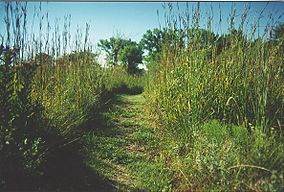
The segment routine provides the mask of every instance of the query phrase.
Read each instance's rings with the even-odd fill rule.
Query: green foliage
[[[162,47],[162,42],[164,35],[164,31],[156,28],[152,30],[147,30],[140,41],[140,45],[144,50],[148,52],[147,57],[146,55],[145,59],[148,64],[153,58],[157,54],[161,51]]]
[[[131,74],[137,73],[139,71],[137,67],[138,64],[142,62],[142,55],[143,53],[141,47],[135,42],[130,39],[126,40],[128,39],[116,38],[112,37],[108,40],[102,40],[98,43],[98,47],[99,47],[107,53],[107,57],[106,60],[109,65],[115,66],[122,63],[123,64],[127,66],[128,73]]]
[[[126,178],[133,184],[135,189],[153,191],[169,191],[173,190],[186,191],[226,190],[283,191],[284,185],[283,175],[284,165],[283,123],[284,119],[283,44],[283,24],[273,28],[271,39],[266,38],[250,39],[248,34],[242,33],[247,13],[242,15],[240,28],[236,30],[234,26],[236,11],[233,10],[229,32],[220,36],[215,35],[211,30],[210,16],[207,29],[199,28],[200,5],[193,14],[193,25],[189,27],[188,15],[175,17],[172,13],[166,18],[167,26],[162,29],[147,30],[139,45],[129,39],[117,38],[112,37],[108,40],[101,40],[98,46],[107,53],[107,63],[113,66],[103,69],[96,61],[97,54],[93,53],[88,46],[88,23],[86,27],[85,41],[82,45],[82,36],[78,29],[75,41],[76,47],[72,53],[66,52],[71,37],[66,30],[68,24],[65,20],[62,36],[58,33],[58,26],[55,26],[53,40],[48,39],[49,33],[42,36],[42,26],[39,31],[40,37],[38,41],[33,34],[28,35],[26,27],[26,5],[5,3],[6,40],[1,34],[0,57],[0,155],[1,171],[0,175],[1,189],[23,189],[25,185],[29,191],[41,176],[60,178],[59,185],[70,178],[47,174],[50,167],[68,169],[67,160],[77,167],[81,160],[74,153],[84,153],[92,167],[108,178],[114,179],[115,168],[122,172],[120,181]],[[142,92],[146,84],[146,110],[156,129],[149,128],[142,113],[142,96],[129,96],[121,95],[116,97],[118,104],[113,106],[113,112],[100,113],[112,94],[122,93],[135,94]],[[148,54],[145,59],[150,71],[145,74],[137,69],[137,64],[141,62],[143,48]],[[103,115],[107,122],[95,122]],[[70,145],[79,139],[81,143],[75,147]],[[41,27],[44,17],[39,14]],[[84,152],[80,149],[82,143],[86,148]],[[40,186],[34,190],[46,190]],[[94,123],[97,127],[91,126],[87,123]],[[29,183],[27,177],[35,181]],[[173,7],[169,4],[170,13]],[[85,130],[91,130],[88,135]],[[12,35],[9,28],[13,28]],[[13,187],[15,183],[21,185]],[[77,170],[72,173],[76,176]]]
[[[119,51],[119,57],[122,62],[126,65],[127,65],[127,70],[129,74],[133,74],[137,73],[138,69],[137,68],[138,64],[142,62],[142,51],[139,47],[137,43],[133,42],[130,42],[132,43],[127,45]]]
[[[1,173],[0,174],[0,188],[6,190],[35,190],[46,189],[49,181],[42,182],[44,177],[49,174],[56,178],[56,173],[49,169],[53,163],[57,170],[65,168],[60,162],[67,158],[64,154],[60,154],[60,160],[54,160],[54,157],[58,151],[64,152],[62,145],[66,148],[66,143],[80,132],[78,127],[88,120],[91,110],[93,115],[97,115],[99,109],[104,102],[102,96],[105,91],[103,84],[103,74],[102,70],[96,61],[96,54],[92,53],[89,48],[85,47],[86,41],[84,47],[84,52],[76,44],[76,51],[66,55],[67,39],[67,33],[64,32],[62,38],[58,33],[58,26],[55,26],[54,38],[60,43],[61,37],[63,41],[62,47],[65,55],[61,56],[61,46],[53,41],[53,45],[48,39],[43,43],[43,39],[35,40],[35,34],[29,34],[26,28],[27,19],[26,4],[6,2],[4,6],[5,12],[6,35],[1,40],[0,53],[0,148]],[[57,190],[56,182],[62,182],[57,181],[50,187]],[[76,153],[78,149],[73,147],[73,152]],[[39,16],[41,26],[43,17]],[[87,35],[88,29],[87,27],[85,40],[88,39]],[[11,34],[10,28],[13,28],[13,33]],[[45,35],[49,36],[49,30]],[[81,162],[75,162],[77,166]],[[81,37],[78,33],[76,38]],[[42,34],[41,28],[39,34]],[[46,46],[43,50],[43,44]]]
[[[248,191],[252,190],[267,191],[281,191],[284,185],[283,174],[283,143],[281,143],[273,137],[264,134],[257,131],[253,131],[253,135],[249,134],[246,128],[234,126],[230,127],[215,120],[205,123],[194,128],[190,142],[175,141],[168,137],[159,138],[159,135],[151,138],[160,141],[153,143],[157,151],[162,153],[160,156],[160,162],[168,167],[170,172],[175,173],[172,180],[177,181],[175,185],[175,190],[180,191],[190,190],[197,191],[222,191],[227,189]]]
[[[282,23],[281,23],[275,27],[272,32],[272,40],[281,41],[283,41],[284,39],[284,24]]]
[[[97,46],[107,53],[107,63],[110,65],[114,65],[114,66],[118,64],[119,58],[119,51],[124,48],[124,46],[131,44],[131,40],[123,39],[119,37],[115,38],[116,37],[112,37],[108,40],[109,39],[102,40],[101,39]]]
[[[126,95],[117,95],[113,101],[113,105],[103,113],[103,119],[100,119],[104,122],[100,125],[98,130],[91,132],[85,136],[86,147],[85,149],[88,156],[88,162],[99,174],[108,179],[116,181],[114,185],[118,190],[127,191],[170,191],[173,189],[172,182],[173,173],[163,164],[149,158],[145,149],[153,147],[155,146],[149,143],[154,140],[151,139],[153,128],[148,128],[142,112],[143,108],[144,99],[142,95]]]
[[[189,43],[186,48],[180,47],[171,47],[165,44],[159,66],[155,68],[151,76],[153,83],[149,83],[150,97],[157,97],[151,98],[149,102],[158,102],[158,104],[152,104],[160,107],[153,113],[163,122],[163,126],[168,128],[180,135],[181,132],[187,134],[188,129],[194,124],[207,119],[219,119],[226,122],[249,126],[249,124],[256,125],[268,131],[270,126],[279,127],[279,122],[283,122],[283,116],[282,112],[283,104],[283,79],[280,77],[284,69],[282,64],[283,60],[281,49],[267,42],[261,41],[253,42],[243,37],[242,33],[233,31],[229,36],[225,37],[225,44],[229,42],[229,46],[223,46],[222,50],[218,55],[218,41],[213,41],[209,39],[202,40],[203,36],[196,35],[196,38],[201,38],[201,40],[189,38]],[[204,45],[203,41],[209,42]],[[181,40],[177,39],[177,43]]]
[[[53,64],[53,59],[54,61],[53,57],[45,53],[37,53],[34,59],[34,63],[37,65],[43,66],[41,65],[49,66]]]
[[[271,41],[277,46],[278,46],[282,47],[282,53],[284,53],[284,23],[281,23],[279,24],[273,29],[272,34]]]
[[[153,164],[149,162],[141,162],[137,161],[129,165],[131,170],[137,177],[141,178],[137,184],[136,184],[138,189],[142,190],[159,191],[165,192],[173,190],[172,189],[171,179],[172,177],[172,173],[163,166],[163,164]]]

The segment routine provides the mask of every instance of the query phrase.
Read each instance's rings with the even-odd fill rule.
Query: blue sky
[[[118,33],[138,41],[146,30],[160,26],[158,20],[162,23],[163,23],[163,16],[164,10],[161,2],[48,2],[50,3],[42,2],[42,13],[48,11],[51,23],[55,22],[55,18],[59,18],[61,22],[66,14],[71,14],[71,28],[75,32],[77,25],[84,27],[87,21],[91,26],[91,35],[93,40],[97,41],[100,39],[107,38]],[[227,18],[231,10],[232,2],[205,2],[201,2],[200,6],[203,13],[202,15],[206,17],[206,11],[210,10],[210,6],[212,5],[215,18],[219,18],[219,5],[220,3],[222,14],[224,19],[221,26],[215,27],[223,32],[225,32],[227,28]],[[272,12],[274,16],[279,15],[284,8],[284,3],[280,2],[270,2],[267,7],[265,12],[266,16]],[[261,10],[266,4],[265,2],[250,2],[252,8],[250,14],[253,15]],[[28,16],[31,21],[34,10],[34,6],[38,6],[39,2],[28,2]],[[236,2],[235,5],[238,13],[242,11],[245,3],[241,2]],[[4,12],[5,11],[0,11],[1,26],[3,24]],[[263,27],[268,20],[265,16],[261,21]],[[185,10],[185,3],[180,3],[181,10]],[[196,6],[197,3],[189,3],[190,6]],[[157,14],[157,10],[159,10],[160,16],[159,20]],[[250,21],[256,20],[253,16]],[[3,2],[1,2],[1,10],[3,7]],[[3,28],[1,27],[0,32],[3,33]],[[205,24],[204,19],[200,23]],[[36,29],[37,23],[36,22],[35,27]],[[274,14],[277,12],[278,10],[278,14]],[[282,22],[284,21],[282,17]]]
[[[71,16],[71,34],[75,34],[78,25],[83,32],[86,22],[90,24],[90,38],[93,45],[96,45],[99,39],[105,39],[118,34],[126,38],[130,38],[136,41],[140,40],[142,36],[147,30],[159,27],[159,20],[163,27],[163,15],[165,12],[162,2],[48,2],[50,3],[42,2],[42,13],[46,13],[48,11],[51,25],[53,25],[57,17],[62,31],[64,16],[70,14]],[[200,5],[202,13],[201,18],[201,27],[206,25],[207,12],[211,10],[211,5],[214,14],[213,21],[213,31],[220,33],[225,33],[228,28],[228,18],[233,4],[236,7],[238,18],[243,11],[245,4],[250,4],[251,8],[248,21],[248,27],[249,29],[251,24],[256,22],[257,16],[262,9],[266,6],[266,2],[252,2],[248,3],[240,2],[201,2]],[[263,33],[264,28],[270,21],[268,17],[270,13],[275,19],[284,11],[284,3],[280,2],[270,2],[267,7],[260,22],[260,33]],[[28,2],[28,21],[30,26],[33,21],[34,7],[39,7],[39,2]],[[4,26],[4,3],[0,2],[0,24]],[[38,35],[39,21],[35,19],[34,24],[34,33]],[[186,7],[185,3],[179,2],[180,10],[184,12],[186,11]],[[192,16],[192,6],[196,7],[197,3],[195,2],[189,4],[189,11]],[[219,26],[219,5],[222,13],[222,24]],[[1,27],[0,30],[0,34],[5,34],[5,27]],[[284,15],[280,20],[280,22],[284,22]],[[157,10],[158,10],[160,17],[157,16]],[[173,5],[177,5],[176,1]],[[236,20],[236,24],[238,24],[238,20]]]
[[[142,34],[148,29],[153,28],[158,26],[157,23],[156,9],[161,9],[161,3],[127,3],[123,2],[117,3],[106,3],[102,2],[96,3],[90,2],[86,2],[74,3],[71,2],[67,3],[48,3],[48,9],[52,15],[51,20],[57,17],[62,17],[62,15],[71,14],[72,19],[71,22],[73,26],[82,25],[87,22],[91,25],[91,29],[93,33],[93,37],[96,41],[100,39],[108,38],[119,33],[135,40],[139,40]]]

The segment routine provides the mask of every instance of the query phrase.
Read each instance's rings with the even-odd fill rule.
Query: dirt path
[[[164,167],[153,159],[154,155],[150,157],[149,153],[153,152],[154,141],[152,137],[153,129],[147,126],[147,122],[143,114],[143,110],[144,99],[142,95],[117,95],[113,105],[108,111],[102,114],[104,121],[95,131],[91,131],[86,137],[87,148],[86,148],[88,156],[87,164],[104,179],[110,181],[114,187],[114,191],[157,191],[166,190],[170,184],[171,175]]]

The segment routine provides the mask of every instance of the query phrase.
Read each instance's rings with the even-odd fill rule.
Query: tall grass
[[[0,127],[0,142],[1,171],[0,175],[1,189],[14,189],[39,190],[41,186],[40,178],[45,175],[49,157],[58,149],[58,145],[67,142],[74,137],[74,132],[78,137],[78,127],[90,118],[90,111],[95,116],[99,111],[100,107],[104,105],[102,95],[104,88],[103,84],[105,76],[101,68],[96,61],[96,55],[92,51],[89,40],[89,27],[88,23],[84,34],[78,30],[74,36],[70,33],[71,17],[65,17],[64,28],[61,34],[59,24],[55,23],[53,31],[47,13],[43,13],[40,4],[32,19],[27,10],[27,3],[15,2],[3,2],[5,14],[6,32],[1,34],[0,49],[0,114],[1,118]],[[30,20],[38,20],[39,31],[33,31],[33,24]]]
[[[44,132],[41,126],[41,107],[37,103],[33,103],[30,96],[32,77],[35,70],[23,67],[24,54],[23,54],[26,41],[26,36],[21,34],[26,32],[26,4],[16,3],[14,4],[6,3],[4,7],[5,11],[5,18],[6,36],[1,34],[0,57],[1,58],[0,65],[0,113],[0,140],[1,174],[0,172],[1,188],[5,189],[8,185],[15,188],[22,185],[22,187],[26,185],[26,181],[27,176],[33,177],[42,173],[42,165],[45,160],[45,153],[46,149]],[[18,178],[22,178],[22,182],[14,183]]]
[[[1,189],[25,190],[39,190],[50,182],[41,180],[47,174],[52,174],[52,170],[48,170],[52,163],[59,162],[58,169],[60,169],[62,159],[53,160],[58,152],[62,151],[62,145],[66,148],[65,144],[78,139],[84,134],[81,128],[87,121],[96,117],[105,105],[112,92],[124,90],[128,91],[139,92],[143,91],[143,80],[139,77],[129,76],[123,68],[112,69],[102,68],[97,61],[97,54],[93,52],[89,37],[90,31],[90,25],[86,24],[84,32],[78,27],[75,34],[71,34],[71,16],[65,16],[63,22],[63,29],[56,19],[54,25],[49,21],[49,12],[43,13],[41,2],[35,9],[32,18],[27,9],[27,3],[17,2],[5,2],[4,4],[6,32],[0,36],[0,114],[0,152],[1,162],[0,183]],[[34,23],[38,24],[38,31],[34,31]],[[71,148],[76,153],[77,148]],[[60,157],[65,158],[63,152]],[[51,183],[51,185],[59,186],[57,184]],[[52,175],[57,178],[57,175]]]
[[[177,23],[178,19],[170,13],[167,21],[166,30],[168,30],[160,60],[152,73],[152,79],[148,89],[151,97],[150,102],[155,102],[151,105],[158,105],[157,109],[154,113],[162,119],[161,122],[166,122],[165,128],[174,129],[172,132],[180,133],[201,122],[211,119],[218,119],[225,122],[241,125],[248,127],[251,125],[267,131],[272,127],[278,130],[282,129],[283,119],[283,53],[281,49],[281,43],[275,44],[264,38],[255,40],[248,37],[248,35],[244,34],[241,26],[237,29],[231,28],[226,36],[215,37],[209,26],[206,30],[199,28],[199,21],[200,9],[198,8],[193,15],[191,28],[186,21],[186,16],[177,15],[185,21],[181,23],[179,29]],[[244,23],[247,17],[242,17]],[[182,130],[174,130],[178,127]],[[248,14],[245,10],[244,14]]]
[[[239,27],[235,27],[236,10],[232,9],[228,33],[220,36],[215,35],[211,29],[213,17],[209,16],[207,29],[200,29],[201,9],[199,3],[195,9],[190,19],[189,14],[189,6],[186,14],[174,13],[174,7],[171,3],[165,6],[168,12],[165,18],[165,29],[166,34],[160,56],[151,69],[146,94],[147,111],[157,128],[158,133],[164,135],[164,139],[170,143],[169,145],[161,144],[161,149],[166,157],[161,159],[177,172],[177,180],[181,180],[182,190],[192,189],[199,190],[223,190],[227,189],[242,190],[279,190],[283,189],[283,144],[283,137],[279,136],[283,134],[284,90],[283,72],[284,72],[282,42],[275,43],[269,40],[269,30],[260,38],[254,39],[257,23],[250,31],[245,33],[243,28],[247,18],[248,10],[246,8],[241,16],[241,23]],[[212,125],[212,119],[218,121]]]
[[[33,100],[40,103],[43,108],[43,116],[49,120],[50,126],[58,128],[62,134],[66,134],[74,128],[86,121],[88,113],[92,110],[97,112],[101,106],[101,96],[103,91],[103,78],[104,78],[102,70],[94,60],[91,54],[87,52],[77,52],[56,60],[56,65],[49,67],[40,66],[42,69],[38,70],[35,76],[33,85],[32,96]],[[39,81],[44,78],[45,82]]]

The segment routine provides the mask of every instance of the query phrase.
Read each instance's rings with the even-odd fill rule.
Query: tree
[[[282,23],[278,25],[273,29],[272,34],[272,40],[275,41],[283,41],[284,39],[284,23]]]
[[[110,65],[114,65],[114,66],[118,64],[118,55],[120,50],[124,48],[124,46],[130,43],[131,42],[130,38],[129,40],[120,38],[111,37],[108,41],[108,39],[102,40],[98,43],[98,47],[102,48],[101,49],[107,53],[107,63]]]
[[[213,39],[216,39],[217,47],[217,52],[218,56],[224,49],[227,49],[233,46],[237,42],[241,42],[243,45],[243,47],[246,47],[248,43],[251,43],[247,37],[246,36],[244,32],[240,29],[237,30],[232,28],[230,32],[226,34],[222,34],[221,36],[215,36],[217,37]]]
[[[140,46],[148,53],[144,58],[148,64],[152,62],[153,61],[158,60],[164,44],[165,44],[170,47],[174,48],[175,47],[184,48],[185,42],[184,40],[185,36],[185,31],[181,29],[177,29],[173,30],[174,29],[169,29],[163,28],[165,29],[159,29],[155,28],[152,30],[148,30],[143,36],[140,42]]]
[[[130,42],[130,43],[123,47],[123,49],[120,49],[119,54],[119,58],[122,62],[123,64],[127,65],[127,70],[129,74],[133,74],[137,72],[138,70],[137,65],[142,62],[142,56],[143,52],[140,46],[135,42]]]
[[[162,43],[162,39],[164,35],[164,32],[161,30],[156,28],[152,30],[147,30],[145,34],[143,36],[140,42],[141,46],[150,53],[159,52],[161,51]]]
[[[282,53],[284,53],[284,23],[282,23],[278,25],[273,29],[272,34],[271,42],[274,44],[279,45],[280,45],[280,50],[281,48]]]
[[[130,39],[126,39],[111,37],[110,39],[102,40],[98,43],[98,46],[107,53],[107,63],[114,66],[120,64],[120,62],[125,65],[127,66],[128,73],[133,74],[137,72],[137,68],[138,64],[142,62],[142,56],[143,52],[141,46],[139,45],[135,42]]]
[[[158,53],[160,53],[162,49],[162,45],[163,39],[165,35],[165,32],[162,30],[156,28],[152,30],[147,30],[145,34],[143,36],[139,44],[143,50],[147,51],[148,54],[143,58],[148,62],[158,57]]]

